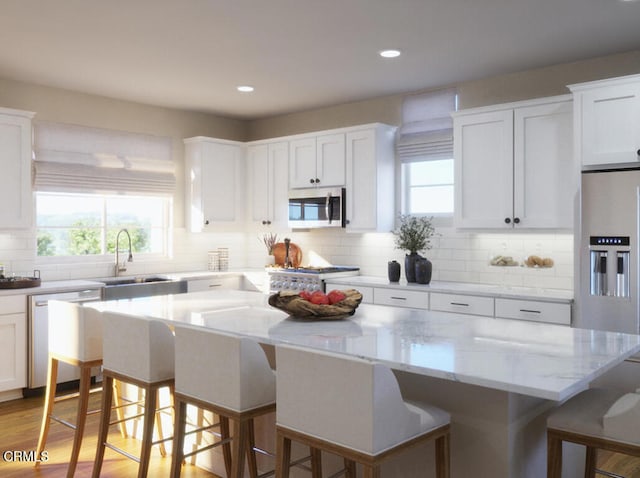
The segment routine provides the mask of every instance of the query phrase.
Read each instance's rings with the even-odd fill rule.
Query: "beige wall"
[[[640,73],[640,49],[630,52],[535,69],[456,84],[459,96],[459,108],[463,109],[547,96],[559,95],[569,93],[565,85],[594,80]],[[379,98],[256,120],[249,122],[248,131],[248,140],[254,140],[327,129],[376,122],[399,125],[401,121],[402,94]]]

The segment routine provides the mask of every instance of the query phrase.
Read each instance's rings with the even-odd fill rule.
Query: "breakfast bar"
[[[537,478],[545,475],[546,463],[545,421],[547,412],[556,405],[588,387],[591,382],[631,355],[640,351],[640,336],[609,332],[578,329],[555,325],[363,304],[347,319],[318,321],[297,319],[269,306],[265,294],[243,291],[207,291],[184,294],[91,303],[83,305],[103,311],[114,311],[227,332],[252,338],[268,348],[281,342],[377,360],[390,366],[397,375],[405,398],[426,400],[450,412],[452,417],[451,454],[452,477],[484,476]],[[383,476],[405,476],[410,469],[429,470],[433,468],[424,462],[430,450],[413,450],[411,459],[388,463],[383,469]],[[567,476],[580,476],[579,457],[566,456]]]

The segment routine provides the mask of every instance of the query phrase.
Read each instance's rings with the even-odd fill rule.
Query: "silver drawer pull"
[[[520,312],[529,313],[534,313],[539,314],[542,312],[538,310],[522,309],[520,309]]]
[[[220,283],[218,284],[209,284],[208,288],[209,287],[211,288],[214,287],[218,287],[223,285]]]
[[[406,298],[404,297],[400,297],[392,296],[389,298],[396,300],[406,300]]]
[[[467,307],[470,305],[466,303],[452,302],[450,302],[450,305],[457,306],[462,306]]]

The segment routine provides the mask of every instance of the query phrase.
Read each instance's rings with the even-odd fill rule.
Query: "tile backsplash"
[[[432,240],[433,248],[424,254],[433,262],[433,280],[451,281],[572,290],[573,286],[573,235],[569,233],[480,233],[460,232],[452,228],[437,228],[438,235]],[[208,251],[223,247],[229,248],[230,269],[262,267],[266,262],[266,251],[259,232],[213,233],[192,234],[178,228],[174,233],[173,256],[165,259],[136,258],[134,253],[134,262],[127,264],[127,274],[142,274],[202,270],[207,269]],[[355,265],[360,267],[361,274],[386,277],[388,261],[396,259],[404,266],[404,251],[395,249],[392,233],[348,233],[343,230],[288,231],[278,232],[280,242],[287,236],[303,250],[303,264],[307,264],[312,257],[319,257],[338,265]],[[58,280],[103,277],[113,275],[113,260],[109,258],[95,261],[70,261],[65,258],[58,260],[53,258],[35,259],[35,239],[32,232],[0,232],[0,261],[8,273],[29,274],[38,268],[44,280]],[[554,267],[547,269],[533,269],[525,267],[498,267],[490,265],[490,259],[497,255],[510,256],[521,264],[528,255],[551,257],[554,261]]]

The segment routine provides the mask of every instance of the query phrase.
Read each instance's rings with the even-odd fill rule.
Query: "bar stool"
[[[551,412],[547,420],[547,478],[560,478],[562,470],[562,442],[566,441],[586,446],[585,477],[595,477],[597,448],[623,454],[640,457],[640,433],[637,428],[640,421],[640,393],[626,393],[614,390],[598,389],[588,389],[572,398]]]
[[[244,476],[245,456],[248,462],[249,473],[252,478],[258,477],[254,432],[254,419],[275,411],[275,375],[262,348],[252,340],[205,329],[175,324],[175,390],[176,414],[171,477],[180,477],[183,459],[216,446],[222,446],[227,477],[240,478]],[[189,453],[184,454],[184,443],[186,432],[186,412],[188,404],[212,412],[220,417],[221,440],[211,445],[201,447]],[[199,433],[209,427],[200,427],[188,433]],[[233,423],[233,432],[230,436],[229,421]]]
[[[106,447],[138,462],[138,478],[146,477],[149,465],[151,447],[172,438],[164,438],[159,441],[153,442],[154,425],[156,420],[159,388],[168,387],[173,398],[174,376],[174,338],[171,329],[163,322],[130,315],[111,312],[103,312],[103,377],[104,381],[102,403],[103,412],[98,433],[98,443],[92,477],[99,478]],[[141,450],[138,458],[108,442],[109,426],[120,422],[111,422],[111,414],[113,398],[113,389],[112,384],[114,380],[134,385],[144,390],[144,406]],[[141,416],[133,416],[126,419],[137,419]]]
[[[276,350],[278,407],[276,414],[277,446],[276,478],[288,478],[291,442],[295,441],[343,457],[347,462],[346,476],[355,477],[355,462],[363,465],[363,477],[369,478],[380,477],[380,464],[385,460],[414,446],[435,439],[436,477],[441,478],[449,477],[449,443],[450,417],[447,412],[430,405],[404,401],[397,381],[391,370],[383,364],[357,358],[283,345],[277,345]]]
[[[41,426],[36,452],[36,456],[40,456],[46,445],[51,420],[75,430],[71,454],[66,477],[72,477],[75,472],[81,447],[87,415],[101,412],[98,410],[89,412],[88,408],[91,389],[91,368],[102,366],[102,324],[100,314],[97,310],[83,308],[77,304],[62,301],[52,300],[48,304],[50,317],[54,317],[54,326],[49,327],[49,352],[47,381]],[[57,378],[59,362],[66,363],[80,368],[80,382],[78,392],[56,397]],[[75,424],[54,415],[54,404],[77,396],[78,401]]]

